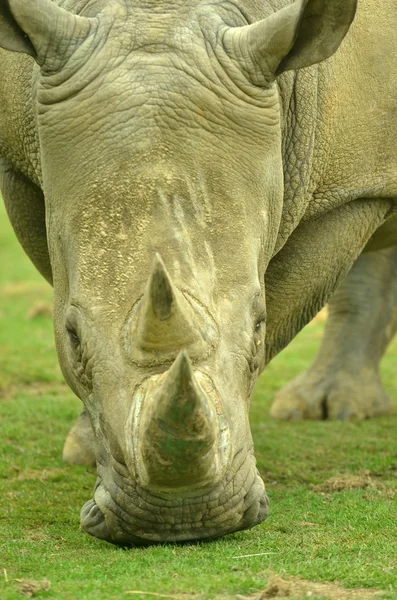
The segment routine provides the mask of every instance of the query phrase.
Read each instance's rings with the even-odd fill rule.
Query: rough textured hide
[[[201,0],[0,0],[0,180],[7,211],[20,242],[38,269],[54,286],[54,326],[59,359],[65,378],[84,404],[84,413],[67,439],[63,456],[71,462],[97,462],[98,478],[93,497],[80,512],[83,530],[113,543],[150,543],[216,537],[258,524],[268,513],[268,500],[256,468],[248,417],[249,397],[259,372],[323,306],[364,250],[391,247],[397,242],[395,223],[396,176],[397,18],[393,1],[360,0],[355,20],[356,0],[244,0],[211,5]],[[337,369],[331,358],[327,367],[324,379],[314,378],[316,390],[293,389],[277,398],[273,413],[280,418],[363,418],[387,411],[390,407],[380,391],[378,400],[359,406],[356,397],[347,402],[329,384]],[[362,257],[334,298],[359,298],[366,272],[370,278],[377,265]],[[379,351],[365,371],[374,389],[380,390],[375,368],[388,335],[376,342]],[[337,350],[339,318],[331,317],[326,344]],[[373,306],[386,291],[393,306],[394,290],[378,280]],[[391,330],[392,309],[380,318],[377,331]],[[379,259],[394,274],[391,249]],[[346,378],[342,371],[336,381],[343,388]]]

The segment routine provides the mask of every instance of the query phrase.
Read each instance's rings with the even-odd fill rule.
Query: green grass
[[[51,302],[51,291],[29,263],[15,240],[1,207],[0,219],[0,569],[0,599],[21,599],[21,580],[47,578],[51,583],[50,590],[37,590],[36,597],[46,598],[77,599],[149,598],[154,596],[127,596],[125,591],[136,590],[177,595],[198,595],[199,599],[234,598],[238,594],[247,596],[264,589],[270,573],[297,577],[307,580],[336,581],[346,588],[379,588],[383,599],[397,599],[397,416],[359,423],[276,423],[269,420],[269,407],[275,391],[307,366],[316,351],[323,329],[321,324],[308,327],[269,367],[258,383],[252,403],[252,425],[259,468],[266,482],[271,502],[271,514],[268,520],[252,530],[232,535],[214,542],[188,545],[125,549],[112,546],[83,534],[79,531],[79,509],[91,495],[95,477],[94,470],[64,465],[60,457],[65,436],[80,408],[80,404],[63,382],[56,356],[50,317],[44,315],[29,319],[25,315],[40,302]],[[357,474],[368,469],[375,486],[326,494],[315,490],[313,486],[339,474]],[[393,344],[383,363],[383,377],[387,390],[397,400],[397,344]],[[261,554],[245,558],[234,557],[249,554]]]

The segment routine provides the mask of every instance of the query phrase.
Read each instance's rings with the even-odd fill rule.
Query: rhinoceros
[[[54,288],[54,325],[57,351],[65,379],[84,404],[84,413],[65,447],[65,455],[73,463],[95,452],[98,476],[93,496],[81,509],[81,529],[94,536],[117,544],[142,544],[218,537],[259,524],[268,515],[268,498],[256,465],[248,418],[250,394],[259,373],[327,301],[349,273],[334,297],[335,309],[323,355],[333,354],[317,371],[328,379],[311,393],[309,383],[296,382],[276,398],[272,414],[280,419],[369,417],[390,410],[377,379],[377,362],[390,336],[394,295],[396,226],[397,14],[393,1],[344,0],[56,0],[0,0],[0,143],[2,196],[17,237],[33,263]],[[379,393],[360,408],[359,399],[330,392],[338,369],[354,379],[358,367],[366,370]],[[359,356],[349,363],[346,339],[364,325]],[[362,287],[366,296],[362,305],[358,293]]]

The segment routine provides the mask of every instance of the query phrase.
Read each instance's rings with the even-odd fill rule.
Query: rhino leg
[[[62,458],[66,462],[70,464],[93,466],[96,465],[95,443],[93,433],[87,412],[83,409],[81,413],[69,432],[65,441]]]
[[[271,409],[271,416],[283,420],[305,419],[363,419],[391,413],[391,402],[382,385],[379,374],[379,364],[388,344],[397,330],[397,247],[385,250],[365,253],[359,257],[346,279],[336,291],[329,304],[329,317],[320,349],[311,367],[288,384],[277,393]]]
[[[5,160],[0,160],[0,180],[1,190],[5,205],[10,221],[19,241],[32,262],[49,283],[52,284],[52,272],[48,252],[46,231],[44,198],[41,189],[21,173],[16,170]]]

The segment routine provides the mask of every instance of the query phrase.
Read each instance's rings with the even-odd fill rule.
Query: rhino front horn
[[[139,457],[141,486],[165,490],[186,488],[191,489],[213,483],[216,478],[218,469],[219,419],[214,407],[194,375],[187,352],[181,352],[151,398],[145,398],[138,433],[137,446]]]
[[[135,330],[133,334],[134,345],[144,351],[151,352],[177,351],[198,342],[203,344],[203,339],[192,307],[180,291],[175,288],[159,254],[156,254],[151,273],[144,295],[140,303]]]

